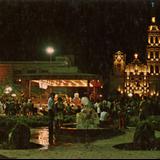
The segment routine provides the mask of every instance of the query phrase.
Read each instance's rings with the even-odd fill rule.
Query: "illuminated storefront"
[[[22,86],[22,89],[24,93],[27,97],[32,97],[33,95],[33,91],[36,87],[37,91],[38,89],[42,89],[45,93],[45,97],[42,98],[48,98],[49,93],[53,91],[57,93],[73,93],[79,91],[84,92],[85,95],[90,96],[88,95],[95,91],[94,88],[96,88],[92,82],[100,82],[100,86],[97,87],[101,88],[102,86],[102,81],[100,76],[95,74],[91,74],[85,73],[80,72],[78,68],[72,64],[72,63],[69,58],[65,57],[59,57],[57,56],[55,60],[50,63],[49,63],[45,61],[37,61],[5,62],[1,62],[0,65],[0,70],[1,76],[0,80],[1,84],[6,84],[7,82],[12,80],[15,84],[18,84]]]

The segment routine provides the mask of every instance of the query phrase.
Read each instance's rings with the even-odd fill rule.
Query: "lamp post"
[[[52,61],[52,56],[54,52],[54,48],[52,47],[48,47],[46,48],[46,52],[49,56],[50,54],[50,64]]]

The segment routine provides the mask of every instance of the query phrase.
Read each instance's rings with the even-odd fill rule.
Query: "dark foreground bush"
[[[134,146],[139,146],[140,149],[144,149],[149,148],[153,146],[154,147],[156,140],[155,142],[156,137],[155,136],[155,132],[153,126],[153,124],[151,122],[147,121],[141,121],[137,126],[134,134],[133,143],[136,145]]]
[[[149,116],[148,119],[149,122],[153,124],[153,128],[156,130],[160,131],[160,115],[155,115],[157,116],[152,115],[154,116]]]
[[[30,129],[27,125],[19,123],[18,122],[14,128],[13,128],[10,139],[9,141],[11,146],[16,149],[24,149],[29,148],[30,141],[31,135]]]
[[[1,126],[0,131],[0,144],[2,144],[8,142],[9,134],[8,130],[6,128],[2,128]]]
[[[134,134],[133,141],[132,143],[127,143],[119,144],[112,147],[114,147],[119,149],[128,150],[160,150],[160,139],[155,137],[155,131],[153,123],[148,120],[144,120],[146,121],[140,121],[137,126]]]

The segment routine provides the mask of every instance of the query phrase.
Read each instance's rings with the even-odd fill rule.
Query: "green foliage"
[[[77,128],[97,128],[99,124],[99,118],[97,114],[92,108],[86,108],[88,107],[84,108],[82,112],[78,113],[77,112],[76,120],[77,124]]]
[[[137,116],[130,116],[129,119],[128,126],[133,127],[137,126],[137,124],[139,121],[139,117]]]
[[[135,145],[139,147],[141,149],[148,149],[154,147],[155,139],[155,132],[152,122],[151,122],[147,120],[143,120],[145,121],[140,121],[137,126],[135,132],[133,141]]]
[[[75,123],[76,121],[76,115],[75,114],[73,115],[64,115],[64,123],[72,123],[70,122]]]
[[[160,116],[149,116],[148,119],[149,122],[151,122],[155,130],[159,130],[160,132]]]
[[[34,116],[30,117],[24,116],[4,116],[6,117],[2,116],[4,117],[0,117],[0,126],[3,126],[9,129],[13,128],[17,123],[27,124],[30,127],[37,127],[44,126],[48,125],[48,116]]]
[[[18,123],[25,124],[29,126],[30,127],[35,127],[48,126],[48,116],[46,115],[44,116],[33,116],[29,117],[25,116],[0,116],[0,126],[2,126],[10,130],[11,129]],[[64,123],[76,122],[76,115],[64,115]]]

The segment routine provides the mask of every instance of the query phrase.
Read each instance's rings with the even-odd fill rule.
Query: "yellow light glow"
[[[131,93],[129,93],[128,96],[131,97],[134,95]]]
[[[14,93],[10,96],[15,97],[16,97],[16,94]]]
[[[93,86],[90,82],[89,86],[90,84],[90,87],[94,87]]]
[[[136,52],[134,55],[135,59],[139,58],[138,57],[138,54]]]
[[[87,80],[32,80],[32,82],[39,83],[41,87],[42,85],[43,87],[44,89],[48,87],[46,86],[60,87],[87,87],[88,85]],[[92,87],[91,84],[88,86]],[[45,85],[46,87],[44,88]]]
[[[151,21],[153,22],[151,23],[155,23],[155,17],[152,17]]]

